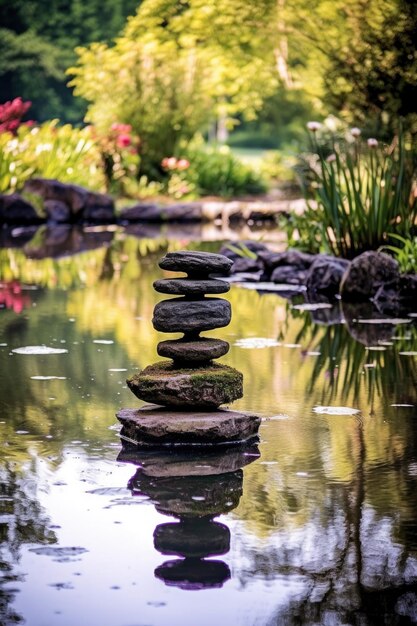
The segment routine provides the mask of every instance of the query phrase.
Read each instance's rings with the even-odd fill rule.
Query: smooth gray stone
[[[176,368],[172,361],[164,361],[149,366],[127,380],[128,387],[139,399],[165,406],[184,407],[217,407],[222,404],[231,402],[243,396],[243,375],[235,369],[224,365],[212,364],[196,368]]]
[[[193,295],[216,294],[225,293],[230,290],[230,286],[226,281],[212,279],[200,280],[195,280],[184,278],[178,278],[176,279],[163,279],[155,281],[153,284],[155,290],[160,293],[176,295]]]
[[[123,424],[122,437],[132,443],[139,445],[162,445],[179,443],[186,444],[219,443],[237,443],[246,441],[256,436],[262,419],[255,414],[224,409],[207,411],[175,410],[159,407],[152,407],[147,406],[137,409],[121,409],[117,414],[117,418]]]
[[[212,273],[228,274],[234,262],[223,255],[204,252],[189,251],[168,252],[162,259],[158,265],[165,270],[184,272],[190,275],[208,275]]]
[[[177,298],[159,302],[155,307],[152,322],[155,329],[162,332],[170,332],[197,333],[203,331],[227,326],[230,322],[231,318],[231,304],[226,300],[218,298],[209,298],[201,300],[190,301],[185,298]]]
[[[367,251],[353,259],[343,275],[340,286],[340,292],[342,300],[351,301],[365,301],[375,296],[381,286],[392,281],[397,280],[400,274],[398,262],[394,258],[383,252],[377,251]]]
[[[157,351],[160,356],[173,359],[175,361],[193,364],[207,362],[225,355],[229,350],[229,343],[218,339],[200,338],[194,341],[188,341],[183,339],[163,341],[158,344]]]

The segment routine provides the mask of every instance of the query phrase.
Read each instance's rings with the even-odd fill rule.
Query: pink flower
[[[184,170],[189,168],[190,164],[190,163],[187,159],[181,158],[183,159],[179,159],[176,164],[176,168],[179,170]]]
[[[377,139],[373,138],[369,138],[367,141],[368,146],[371,148],[376,148],[378,146],[378,142]]]
[[[172,170],[177,168],[177,159],[174,157],[166,157],[162,160],[161,165],[166,169]]]
[[[358,138],[361,134],[361,129],[357,127],[352,127],[350,131],[352,136],[355,138]]]
[[[322,124],[316,121],[311,121],[307,123],[307,129],[315,133],[316,132],[321,128]]]
[[[132,131],[132,126],[128,124],[117,123],[113,123],[111,127],[111,130],[117,132],[121,134],[128,134]]]
[[[131,143],[131,139],[130,135],[123,133],[117,136],[116,143],[118,147],[126,147],[130,145]]]

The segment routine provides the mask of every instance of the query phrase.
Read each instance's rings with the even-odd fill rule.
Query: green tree
[[[304,0],[286,0],[281,25],[281,33],[288,41],[288,62],[294,80],[315,98],[320,100],[325,110],[338,113],[349,122],[364,126],[376,133],[390,135],[393,129],[397,129],[399,117],[403,118],[405,125],[415,133],[417,128],[417,51],[415,34],[417,30],[417,3],[413,0],[313,0],[307,5]]]
[[[205,127],[218,116],[230,117],[240,111],[250,118],[261,107],[264,97],[275,90],[277,82],[274,64],[272,33],[269,18],[276,2],[265,0],[259,4],[245,2],[241,0],[193,0],[179,3],[173,0],[145,0],[114,45],[98,44],[79,50],[79,63],[71,71],[74,77],[75,93],[90,101],[87,118],[99,126],[107,127],[116,120],[131,124],[142,141],[142,165],[148,172],[155,173],[163,156],[174,154],[182,140],[187,141],[199,130]]]
[[[138,0],[90,0],[86,3],[79,0],[50,0],[47,5],[41,0],[0,0],[0,89],[2,101],[10,100],[21,95],[24,100],[30,100],[34,103],[30,114],[40,121],[56,117],[69,121],[81,121],[85,111],[85,104],[75,99],[67,85],[66,68],[75,61],[75,46],[98,40],[110,41],[121,29],[127,16],[133,13],[138,4]]]

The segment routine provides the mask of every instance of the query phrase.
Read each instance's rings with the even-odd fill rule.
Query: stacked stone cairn
[[[121,437],[136,444],[203,443],[229,443],[246,441],[256,435],[260,421],[259,416],[217,408],[222,404],[232,402],[243,395],[243,375],[234,368],[213,363],[213,359],[217,359],[228,352],[230,344],[220,339],[200,337],[201,332],[227,326],[231,319],[231,305],[226,299],[206,295],[226,293],[230,287],[225,280],[211,278],[212,274],[228,274],[233,262],[222,255],[200,252],[182,251],[169,253],[160,261],[159,266],[164,270],[187,273],[186,277],[160,279],[153,284],[158,293],[179,296],[159,302],[154,309],[153,326],[157,331],[169,333],[184,333],[182,338],[159,342],[157,348],[158,354],[169,359],[149,366],[126,381],[130,390],[140,399],[154,404],[137,410],[123,409],[116,415],[123,425]]]

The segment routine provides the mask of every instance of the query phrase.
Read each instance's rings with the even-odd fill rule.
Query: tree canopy
[[[31,115],[40,121],[56,117],[69,121],[81,121],[85,108],[85,104],[74,98],[71,91],[67,86],[68,79],[65,74],[66,69],[73,63],[76,57],[74,49],[77,45],[85,45],[94,41],[109,41],[115,37],[122,27],[128,15],[134,12],[139,0],[90,0],[86,3],[81,0],[49,0],[48,4],[40,0],[0,0],[0,89],[2,101],[10,100],[20,96],[33,102]]]

